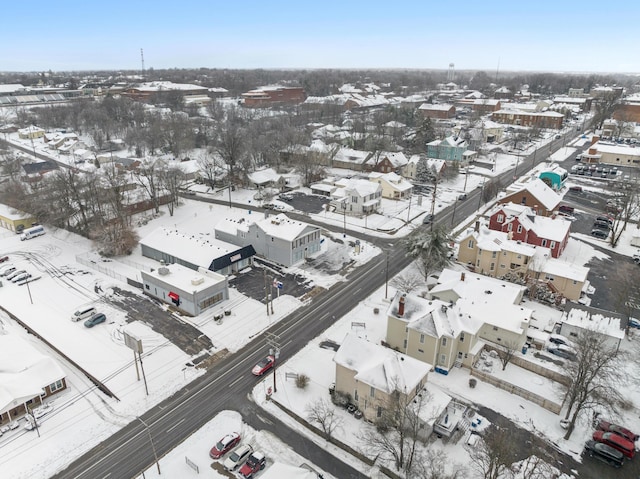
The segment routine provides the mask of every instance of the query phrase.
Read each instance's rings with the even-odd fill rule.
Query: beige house
[[[44,137],[45,133],[44,129],[32,125],[28,127],[18,130],[18,134],[20,139],[36,139]]]
[[[511,234],[503,232],[491,230],[477,222],[475,228],[468,229],[460,238],[458,256],[458,261],[474,271],[487,276],[512,280],[516,277],[533,280],[546,284],[554,292],[559,294],[568,299],[576,301],[580,298],[589,285],[587,278],[589,268],[571,264],[552,257],[549,248],[527,244],[521,241],[510,239]]]
[[[334,357],[336,368],[335,390],[351,396],[353,402],[363,414],[367,420],[374,421],[382,416],[383,410],[390,403],[392,394],[399,394],[403,396],[402,403],[408,403],[422,390],[426,383],[428,374],[432,368],[431,365],[399,353],[388,348],[371,343],[353,334],[348,333]]]
[[[380,185],[383,199],[384,198],[397,200],[410,198],[412,193],[413,185],[401,176],[395,173],[385,173],[371,172],[369,175],[369,180]]]
[[[427,300],[414,295],[397,292],[387,312],[387,327],[386,342],[390,347],[422,361],[435,365],[436,371],[445,371],[455,366],[471,366],[474,356],[481,350],[484,343],[478,340],[478,333],[482,325],[469,315],[462,314],[454,304],[436,300]]]
[[[18,211],[6,205],[0,204],[0,226],[16,233],[21,233],[25,228],[29,228],[36,222],[36,218],[29,214]]]

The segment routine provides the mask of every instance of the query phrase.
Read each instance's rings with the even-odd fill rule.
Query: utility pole
[[[277,391],[276,376],[276,370],[277,360],[280,354],[280,337],[275,334],[267,332],[265,335],[266,342],[269,347],[269,354],[274,357],[273,374],[273,392],[276,393]]]
[[[266,267],[263,271],[264,277],[264,282],[265,296],[267,312],[267,316],[269,316],[269,298],[267,286],[267,276]]]
[[[157,454],[149,426],[141,419],[143,418],[138,417],[138,420],[142,423],[146,430],[148,434],[155,460],[157,466],[158,474],[161,475],[161,474],[158,457]]]
[[[387,249],[386,254],[386,259],[385,278],[385,299],[389,298],[388,297],[388,283],[389,263],[389,254]]]

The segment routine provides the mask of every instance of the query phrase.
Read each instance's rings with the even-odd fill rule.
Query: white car
[[[233,471],[237,469],[248,457],[253,451],[253,447],[248,444],[242,444],[234,450],[224,462],[223,466],[226,470]]]
[[[18,283],[22,281],[26,281],[27,279],[31,278],[32,275],[30,273],[24,272],[14,277],[10,280],[14,283]]]
[[[7,280],[13,281],[14,277],[15,278],[27,272],[24,270],[17,270],[16,268],[16,270],[6,275]]]

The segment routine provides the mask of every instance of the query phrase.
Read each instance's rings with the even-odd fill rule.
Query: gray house
[[[282,213],[277,215],[269,216],[256,221],[249,221],[244,218],[238,219],[226,219],[217,224],[215,230],[215,239],[243,247],[252,247],[258,255],[266,259],[288,267],[303,261],[307,257],[321,250],[321,231],[319,227],[291,219]]]
[[[228,284],[225,276],[200,267],[197,272],[178,264],[163,266],[152,272],[141,271],[144,293],[172,305],[181,311],[190,315],[197,316],[203,311],[229,298]]]

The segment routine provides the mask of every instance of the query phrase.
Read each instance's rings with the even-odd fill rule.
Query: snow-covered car
[[[624,427],[610,422],[608,421],[602,420],[597,424],[597,429],[607,432],[611,432],[619,435],[623,437],[632,442],[636,442],[640,436],[639,435]]]
[[[244,462],[253,451],[253,447],[248,444],[242,444],[234,450],[224,462],[223,466],[226,470],[233,471],[243,464]]]
[[[32,275],[30,273],[24,272],[14,277],[10,280],[14,283],[18,283],[25,280],[29,279]]]
[[[227,453],[235,447],[241,440],[241,437],[238,433],[234,432],[226,435],[218,441],[210,451],[210,457],[214,459],[218,459]]]
[[[239,469],[239,473],[243,478],[248,479],[252,479],[257,472],[265,468],[266,463],[266,459],[263,453],[258,452],[254,452],[249,455],[247,460],[243,466]]]
[[[563,345],[571,347],[573,346],[573,343],[567,338],[566,337],[559,334],[551,334],[549,337],[549,342],[559,345]]]
[[[592,440],[588,440],[585,444],[582,455],[587,455],[615,467],[621,467],[624,463],[624,455],[619,451],[608,445]]]
[[[26,273],[26,271],[24,270],[17,270],[16,268],[16,270],[6,275],[7,280],[9,280],[11,281],[16,277],[22,274]]]
[[[547,350],[550,353],[561,358],[566,359],[573,361],[576,360],[576,356],[575,351],[571,348],[560,344],[556,344],[548,347]]]

